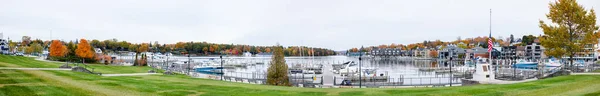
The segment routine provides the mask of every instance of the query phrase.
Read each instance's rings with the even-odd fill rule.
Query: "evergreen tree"
[[[268,69],[267,82],[267,84],[271,85],[282,86],[290,86],[290,85],[287,73],[288,73],[288,67],[286,63],[285,62],[284,56],[283,47],[278,45],[278,46],[273,47],[274,51],[273,50],[273,55],[272,60]]]

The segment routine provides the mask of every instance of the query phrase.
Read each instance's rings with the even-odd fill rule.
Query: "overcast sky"
[[[555,0],[0,0],[0,31],[4,33],[4,38],[19,39],[24,35],[46,40],[50,39],[73,40],[80,38],[105,40],[114,38],[136,43],[147,42],[172,43],[180,41],[204,41],[216,43],[262,45],[273,45],[277,43],[286,46],[302,45],[328,48],[336,50],[343,50],[355,47],[395,43],[402,44],[421,42],[425,40],[456,40],[458,36],[465,37],[487,36],[489,31],[489,9],[493,9],[492,20],[492,36],[507,38],[511,33],[518,37],[527,34],[538,35],[542,33],[538,25],[538,20],[545,19],[545,15],[548,11],[548,3]],[[580,4],[587,8],[600,9],[600,0],[577,0]]]

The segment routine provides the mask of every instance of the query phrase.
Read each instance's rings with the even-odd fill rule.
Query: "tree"
[[[352,47],[351,52],[358,52],[358,48],[353,48]]]
[[[271,48],[266,48],[265,51],[266,53],[270,53],[271,52]]]
[[[38,43],[34,43],[32,44],[30,45],[32,46],[27,47],[26,52],[27,53],[29,54],[34,53],[39,53],[37,54],[42,53],[43,47]]]
[[[509,43],[512,44],[514,42],[514,38],[513,34],[510,35],[510,39]]]
[[[83,62],[84,63],[85,63],[85,59],[93,59],[94,55],[95,57],[95,52],[93,51],[91,46],[90,45],[87,41],[88,40],[82,39],[80,39],[80,41],[77,46],[77,49],[75,50],[76,54],[79,58],[82,58]]]
[[[545,16],[552,22],[548,24],[541,20],[539,21],[540,25],[538,26],[543,30],[544,34],[541,38],[541,45],[546,49],[544,54],[555,57],[560,58],[564,56],[568,56],[572,67],[573,61],[573,57],[577,54],[581,52],[589,52],[589,50],[584,50],[584,48],[590,48],[595,49],[593,45],[598,43],[599,32],[597,32],[598,28],[596,24],[596,18],[594,10],[592,8],[589,12],[585,9],[574,0],[559,0],[549,4],[549,13]]]
[[[208,52],[208,48],[207,47],[203,47],[203,49],[202,49],[205,54]]]
[[[438,52],[436,50],[432,50],[429,52],[429,56],[433,58],[439,57],[438,56]]]
[[[50,57],[61,57],[66,56],[64,55],[68,52],[66,48],[67,48],[66,46],[62,44],[59,40],[53,40],[51,44],[49,49],[50,53],[49,54]]]
[[[139,66],[140,66],[144,65],[146,61],[145,60],[147,59],[143,58],[146,56],[142,56],[142,61],[138,61],[138,57],[140,53],[145,52],[147,52],[149,49],[149,45],[145,43],[142,44],[138,47],[137,47],[135,59],[134,65]]]
[[[290,85],[287,73],[288,73],[288,67],[286,63],[285,62],[283,50],[283,47],[278,45],[278,46],[273,47],[274,49],[272,60],[268,69],[267,82],[267,84],[271,85],[282,86],[290,86]]]
[[[31,37],[27,36],[23,36],[22,38],[21,45],[24,46],[28,46],[31,42]]]

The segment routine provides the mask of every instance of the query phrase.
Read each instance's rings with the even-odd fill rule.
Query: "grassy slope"
[[[0,96],[5,95],[11,96],[24,95],[107,95],[115,96],[128,95],[196,95],[200,94],[205,95],[241,95],[245,96],[274,95],[298,96],[315,95],[341,95],[345,96],[362,95],[481,95],[485,96],[492,95],[525,95],[529,96],[534,95],[591,95],[593,96],[600,95],[600,76],[565,76],[525,83],[504,85],[486,85],[436,88],[416,88],[394,89],[329,89],[307,88],[284,87],[246,84],[193,78],[181,75],[161,75],[141,76],[119,77],[105,77],[82,73],[67,71],[28,71],[6,70],[0,70]],[[33,67],[37,66],[48,67],[56,66],[60,64],[37,61],[30,58],[5,56],[0,56],[0,66],[19,67]],[[110,70],[110,72],[127,72],[148,71],[143,67],[121,67],[97,65],[100,70]]]
[[[24,57],[10,56],[0,55],[0,63],[0,67],[20,67],[41,68],[57,68],[66,63],[54,62],[50,62],[35,60],[31,58]],[[94,69],[95,72],[99,72],[104,74],[123,73],[141,73],[148,72],[146,71],[153,69],[149,67],[142,67],[122,66],[111,66],[100,64],[86,64],[96,69]],[[8,64],[1,64],[3,63],[10,63]]]

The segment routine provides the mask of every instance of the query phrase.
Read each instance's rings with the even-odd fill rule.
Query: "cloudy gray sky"
[[[489,9],[493,10],[492,33],[494,37],[507,37],[511,34],[518,36],[529,34],[537,35],[542,33],[538,26],[538,19],[544,19],[548,9],[548,3],[554,0],[0,0],[0,31],[4,33],[4,38],[19,39],[24,35],[42,39],[51,39],[74,40],[78,38],[97,39],[103,40],[114,38],[138,43],[145,42],[173,43],[179,41],[203,41],[219,43],[228,43],[258,45],[273,45],[278,42],[283,45],[288,46],[302,45],[328,48],[336,50],[343,50],[353,47],[395,43],[404,44],[419,42],[426,40],[454,40],[459,36],[464,37],[487,36],[489,28]],[[600,0],[578,0],[579,3],[587,8],[600,9]]]

